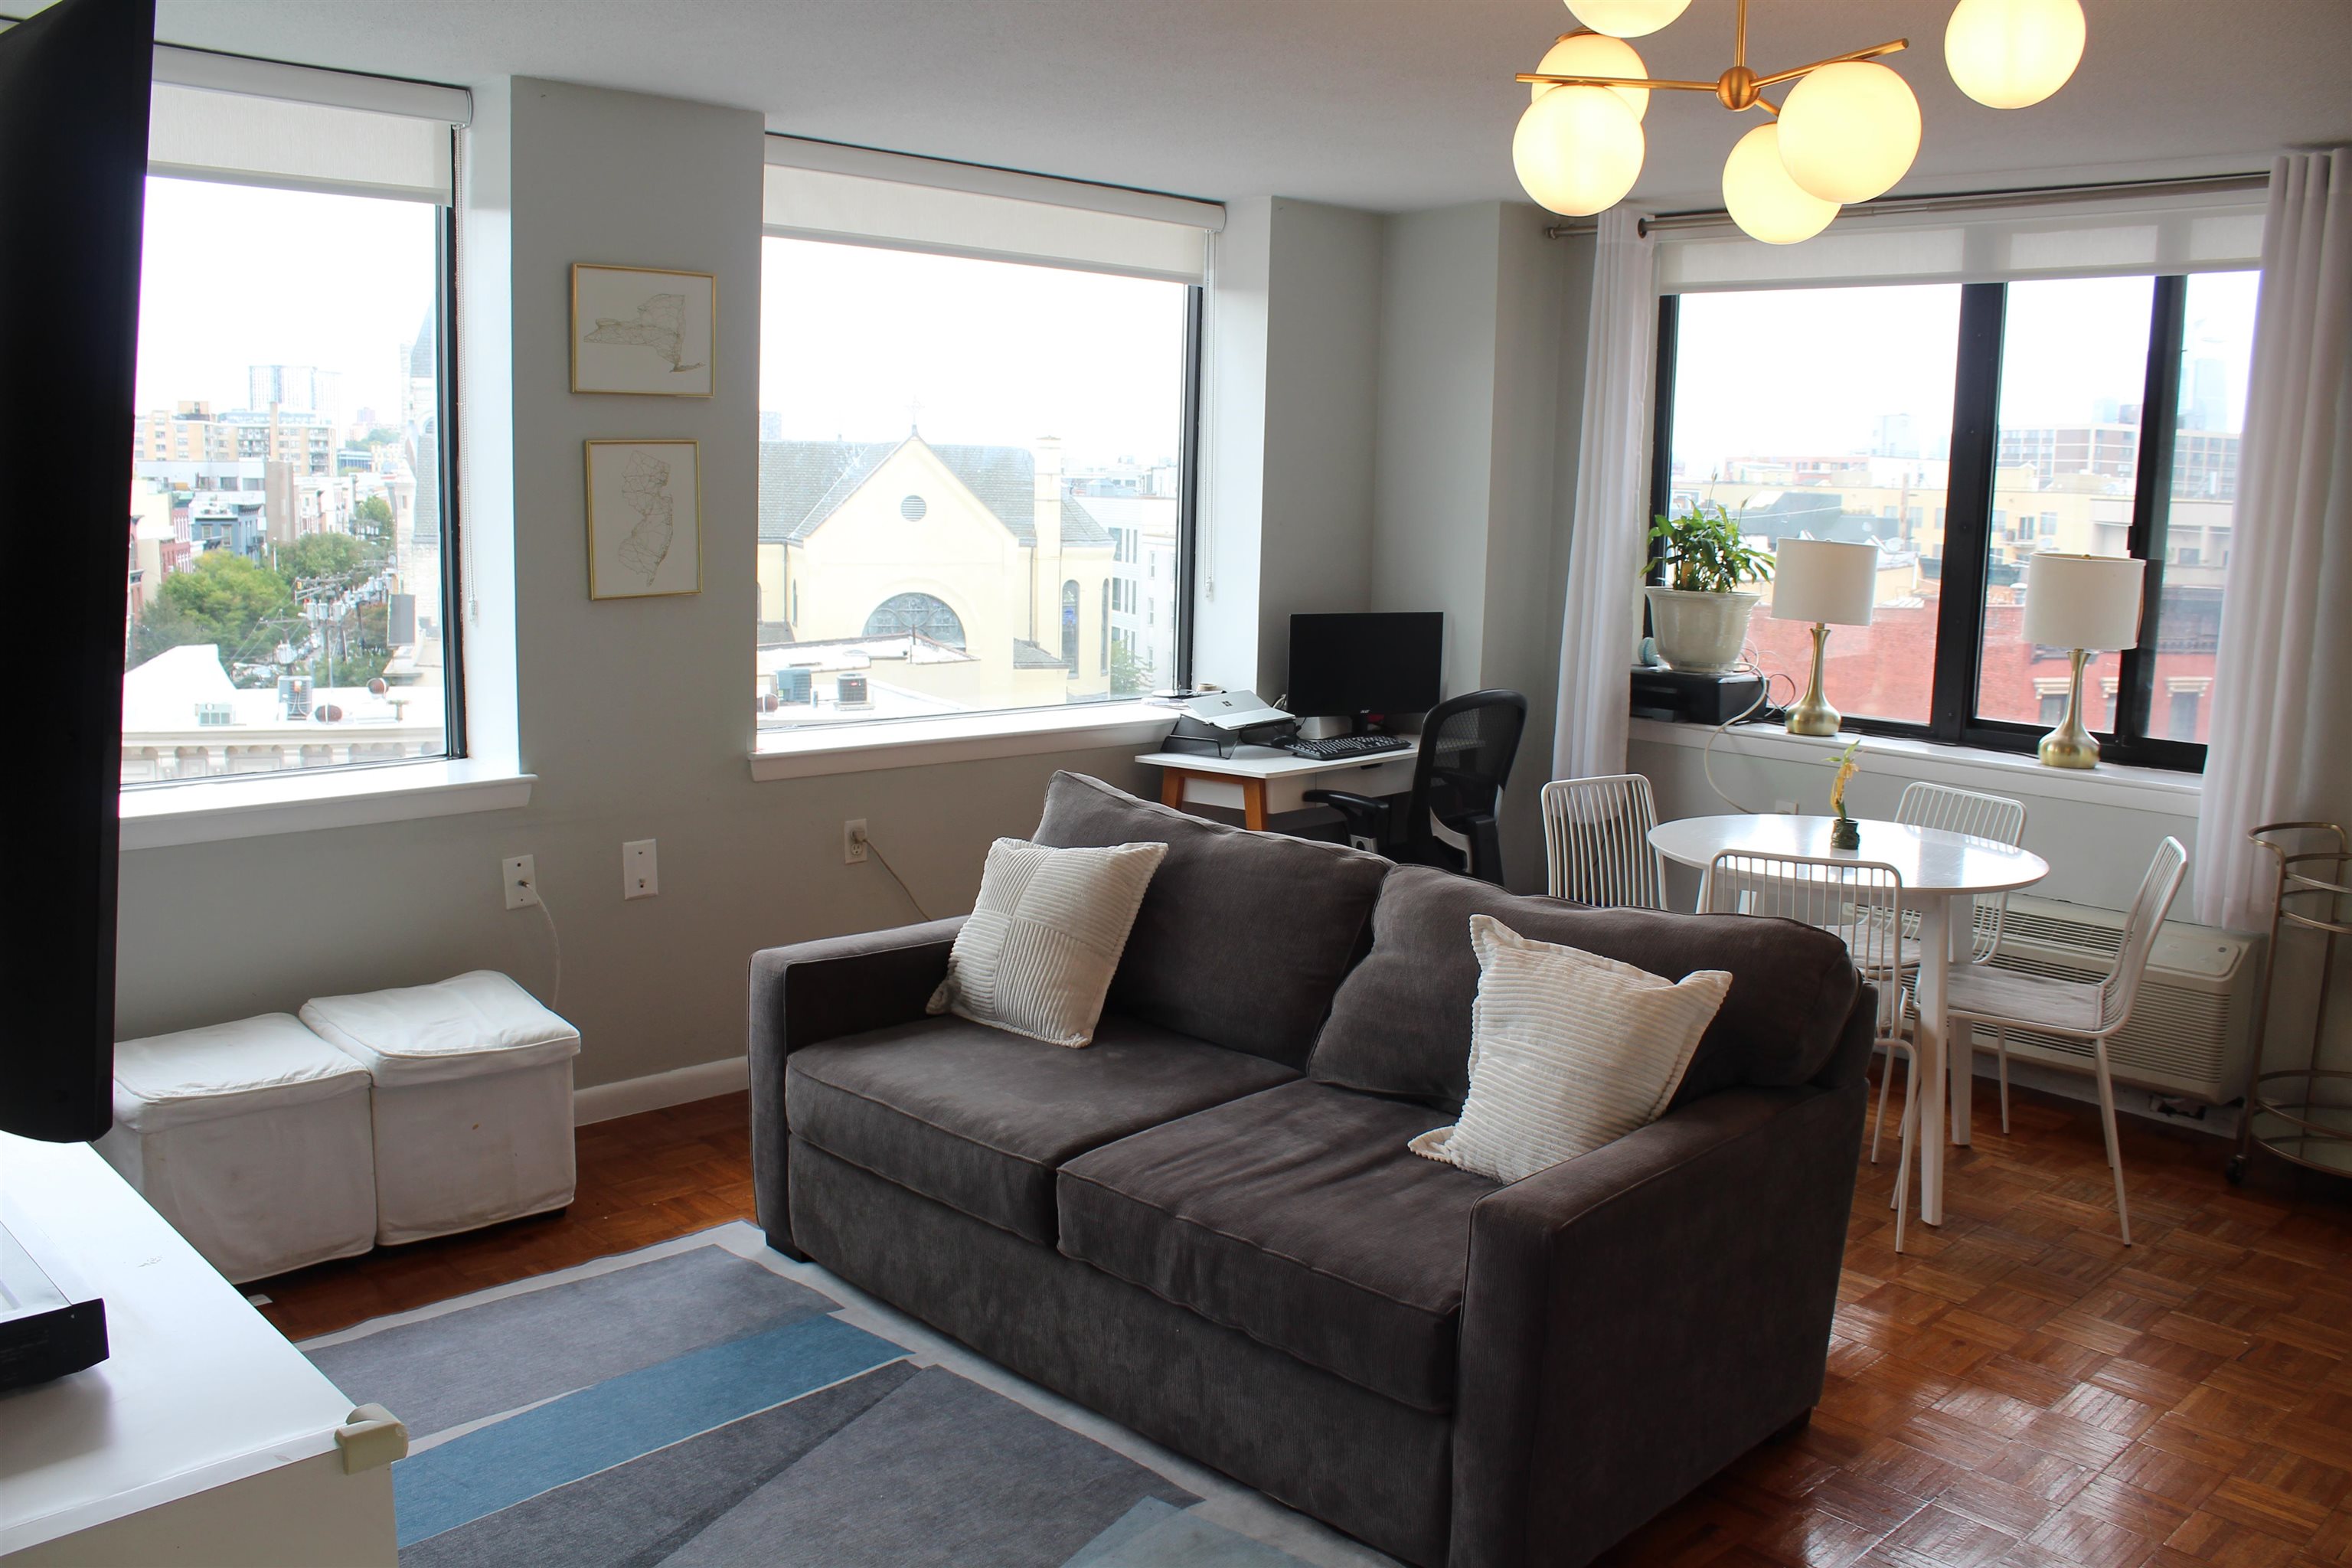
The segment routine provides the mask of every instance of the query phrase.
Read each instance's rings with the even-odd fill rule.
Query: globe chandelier
[[[1784,70],[1760,75],[1748,64],[1748,0],[1737,0],[1732,64],[1712,81],[1653,79],[1629,39],[1653,34],[1678,18],[1691,0],[1565,0],[1580,27],[1558,38],[1534,71],[1517,76],[1531,91],[1512,142],[1514,166],[1528,195],[1550,211],[1569,216],[1594,215],[1623,200],[1640,175],[1646,148],[1643,124],[1652,90],[1706,92],[1734,114],[1759,110],[1767,118],[1738,139],[1724,166],[1725,209],[1747,234],[1767,243],[1790,245],[1820,234],[1844,206],[1885,194],[1909,169],[1920,146],[1921,117],[1917,100],[1904,78],[1878,60],[1908,48],[1908,39],[1895,39]],[[2067,82],[2080,60],[2087,30],[2080,0],[1958,0],[1946,29],[1945,58],[1956,84],[1972,100],[1997,110],[2021,108],[2046,100]],[[1778,107],[1764,93],[1784,83],[1790,88]]]

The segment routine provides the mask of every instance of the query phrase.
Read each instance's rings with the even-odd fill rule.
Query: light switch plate
[[[626,841],[622,847],[624,873],[624,897],[628,900],[652,896],[658,893],[658,883],[656,840],[651,839]]]

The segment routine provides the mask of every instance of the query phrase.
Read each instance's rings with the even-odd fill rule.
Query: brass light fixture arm
[[[1633,79],[1578,75],[1559,75],[1530,72],[1517,74],[1514,80],[1526,84],[1573,85],[1697,91],[1712,94],[1717,91],[1717,82],[1649,79]]]
[[[1864,61],[1904,50],[1908,47],[1908,39],[1897,39],[1865,48],[1849,52],[1758,79],[1755,85],[1760,88],[1791,80],[1832,64]]]

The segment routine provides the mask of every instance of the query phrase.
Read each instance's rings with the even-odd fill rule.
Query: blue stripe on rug
[[[905,1356],[906,1349],[830,1317],[818,1317],[692,1352],[594,1384],[402,1460],[394,1467],[399,1545],[404,1547],[544,1492]]]

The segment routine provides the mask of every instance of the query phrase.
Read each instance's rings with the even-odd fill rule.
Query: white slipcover
[[[96,1143],[99,1152],[226,1279],[241,1283],[370,1249],[377,1228],[367,1070],[286,1014],[270,1014],[236,1022],[123,1042],[115,1046],[114,1127]]]
[[[390,1245],[445,1235],[569,1205],[576,1183],[572,1103],[572,1058],[579,1051],[579,1033],[503,973],[478,970],[433,984],[313,999],[301,1008],[302,1021],[372,1075],[375,1172],[375,1240]]]

